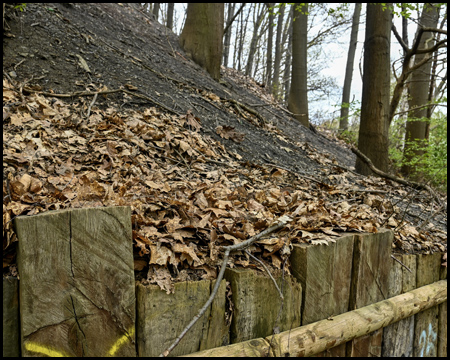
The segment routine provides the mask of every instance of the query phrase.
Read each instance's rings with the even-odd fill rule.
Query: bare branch
[[[266,235],[283,227],[292,220],[289,216],[285,215],[280,217],[276,223],[270,227],[260,233],[241,243],[229,246],[224,247],[225,252],[224,257],[219,274],[212,292],[209,298],[202,308],[201,308],[197,314],[180,334],[177,338],[159,357],[165,357],[169,355],[171,351],[175,348],[185,335],[192,327],[204,314],[214,299],[217,293],[226,268],[227,263],[230,252],[237,250],[241,250],[247,247],[257,240]]]

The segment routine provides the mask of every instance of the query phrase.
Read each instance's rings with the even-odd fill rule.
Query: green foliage
[[[404,134],[403,125],[399,120],[395,120],[392,125],[390,135],[390,147],[389,152],[394,168],[400,169],[404,165],[409,165],[415,170],[413,175],[418,175],[422,177],[422,181],[426,182],[429,181],[435,186],[442,190],[447,191],[447,119],[446,114],[438,113],[431,119],[430,128],[430,135],[429,139],[422,142],[412,142],[408,144],[408,157],[411,160],[406,160],[403,148]],[[408,121],[429,121],[425,118],[423,119],[408,119]],[[415,151],[424,151],[423,156],[417,156]]]
[[[337,135],[338,138],[353,146],[357,147],[358,137],[358,132],[354,130],[350,129],[351,130],[347,130],[343,131]]]
[[[25,10],[27,4],[25,3],[21,3],[16,5],[15,4],[14,9],[18,9],[21,13],[22,12]]]
[[[419,3],[395,3],[393,6],[392,4],[388,6],[388,3],[380,3],[382,6],[383,11],[384,11],[389,8],[391,10],[392,14],[400,17],[401,16],[408,18],[411,16],[411,12],[416,11],[418,11],[419,7]],[[404,7],[404,9],[402,9],[402,4]],[[395,9],[397,8],[398,10]]]
[[[349,10],[349,3],[341,3],[343,4],[339,4],[336,8],[330,8],[328,11],[328,15],[333,16],[337,16],[341,18],[342,20],[344,17],[344,13],[347,13]]]
[[[295,9],[295,10],[304,15],[309,15],[309,12],[303,10],[303,6],[304,7],[308,4],[306,3],[300,3]],[[295,5],[294,3],[293,5]],[[295,22],[295,19],[294,20]]]

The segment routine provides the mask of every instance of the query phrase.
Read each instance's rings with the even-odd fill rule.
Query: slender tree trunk
[[[272,63],[273,41],[273,31],[274,17],[273,8],[276,3],[265,3],[268,9],[268,14],[269,24],[268,29],[267,48],[266,81],[267,86],[269,91],[272,92]]]
[[[360,3],[355,3],[355,7],[353,17],[351,35],[349,48],[346,68],[343,91],[340,119],[339,131],[341,132],[347,130],[348,130],[348,121],[349,109],[351,86],[354,63],[355,54],[357,46],[357,39],[361,8],[362,4]]]
[[[230,26],[227,31],[224,35],[224,45],[223,58],[223,62],[224,68],[228,66],[229,51],[231,40],[231,36],[232,30]],[[227,25],[228,25],[233,17],[235,7],[235,3],[230,3],[228,4],[228,8]]]
[[[236,33],[235,40],[234,45],[235,43],[233,54],[233,68],[236,69],[237,69],[237,56],[239,45],[240,35],[242,32],[243,17],[243,13],[241,13],[240,16],[240,21],[238,20],[236,28]]]
[[[154,15],[156,21],[158,21],[160,7],[160,3],[154,3],[153,11],[153,15]]]
[[[261,24],[265,14],[265,8],[259,4],[259,10],[258,15],[253,27],[253,33],[250,45],[248,58],[245,73],[245,75],[251,76],[253,65],[254,57],[256,50],[258,42],[258,31],[259,27]],[[255,5],[255,12],[257,11],[256,4]]]
[[[280,71],[282,51],[281,50],[282,43],[283,21],[285,9],[285,4],[282,4],[279,10],[276,39],[275,48],[275,59],[273,69],[274,67],[274,72],[272,84],[272,93],[278,100],[280,93]]]
[[[364,50],[363,81],[361,115],[358,145],[358,149],[370,159],[376,167],[382,171],[387,172],[388,168],[388,145],[390,82],[390,34],[392,22],[391,13],[389,9],[390,3],[384,11],[382,4],[369,4],[367,6],[367,14]],[[357,172],[363,175],[368,175],[372,173],[369,167],[361,160],[357,158],[355,167]]]
[[[267,68],[266,66],[267,54],[266,48],[262,46],[257,46],[258,52],[258,58],[255,64],[254,69],[254,73],[253,78],[256,79],[258,72],[262,70],[262,74],[261,76],[264,86],[266,86],[265,79],[266,81],[266,72]],[[267,37],[267,30],[268,24],[266,23],[264,18],[261,28],[258,35],[256,43],[259,44],[266,44],[267,42],[266,35]]]
[[[173,25],[174,7],[174,3],[168,3],[167,20],[167,28],[170,28],[168,29],[173,30]]]
[[[409,88],[409,107],[410,111],[406,125],[404,157],[404,161],[409,162],[413,158],[421,158],[424,154],[424,148],[427,138],[427,129],[429,125],[429,118],[427,118],[427,107],[422,107],[429,101],[430,76],[432,61],[432,53],[416,54],[414,58],[414,64],[417,64],[429,57],[429,61],[417,69],[413,71]],[[438,4],[425,3],[419,22],[419,27],[427,27],[436,28],[438,21]],[[421,37],[418,50],[434,47],[433,32],[424,32]],[[415,169],[409,164],[402,165],[402,173],[405,175],[412,175]]]
[[[198,64],[207,70],[210,75],[217,81],[220,79],[220,67],[222,56],[222,51],[224,6],[223,3],[188,3],[186,22],[180,37],[180,43],[188,55]]]
[[[409,42],[408,37],[408,19],[407,17],[402,15],[402,39],[406,45],[407,47]],[[402,4],[402,11],[406,11],[407,9],[405,5],[406,4]],[[406,49],[404,49],[403,54],[405,57],[406,55]]]
[[[294,8],[291,4],[290,8],[288,21],[288,25],[286,29],[286,33],[287,41],[283,39],[283,44],[288,44],[284,46],[286,47],[285,64],[283,77],[284,91],[284,100],[287,107],[290,90],[290,73],[291,69],[292,51],[292,41],[293,13]]]
[[[292,63],[291,86],[289,95],[288,108],[290,111],[294,113],[294,117],[303,125],[309,128],[308,100],[307,95],[307,20],[308,4],[295,3],[292,38]]]
[[[250,10],[247,14],[247,16],[243,26],[243,31],[241,25],[240,44],[238,54],[238,70],[241,71],[243,65],[241,61],[243,55],[244,41],[245,36],[247,28],[249,15],[250,15]]]

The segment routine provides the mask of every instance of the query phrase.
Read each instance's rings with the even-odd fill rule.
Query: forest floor
[[[199,277],[213,278],[221,257],[220,246],[239,242],[261,231],[283,214],[294,215],[294,222],[274,238],[261,241],[250,250],[265,259],[273,269],[281,269],[291,244],[304,242],[326,244],[344,231],[374,232],[383,227],[393,229],[395,234],[394,250],[407,253],[447,252],[447,216],[446,197],[412,189],[383,178],[361,176],[353,172],[355,156],[344,142],[302,126],[256,82],[234,70],[222,68],[220,82],[214,81],[207,72],[190,60],[179,45],[177,36],[145,14],[126,4],[27,4],[23,13],[7,5],[3,44],[3,223],[4,272],[15,274],[15,245],[17,241],[12,224],[15,216],[66,208],[123,205],[132,206],[135,267],[141,277],[170,291],[172,281]],[[256,266],[244,252],[233,257],[235,266]]]

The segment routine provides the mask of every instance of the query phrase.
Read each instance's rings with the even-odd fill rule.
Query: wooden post
[[[18,253],[18,262],[20,278],[20,304],[22,356],[135,356],[134,334],[135,320],[135,292],[133,262],[131,220],[131,212],[129,207],[112,207],[110,208],[91,208],[48,212],[35,216],[21,216],[15,219],[15,225],[19,240]]]
[[[138,353],[139,357],[155,357],[162,353],[171,344],[209,298],[215,281],[204,280],[182,282],[174,284],[174,294],[167,294],[156,285],[145,286],[141,284],[137,284],[137,333]],[[229,344],[229,335],[225,317],[226,281],[222,280],[217,294],[209,309],[184,337],[175,349],[171,352],[171,356],[178,356],[188,354],[193,352]]]
[[[306,325],[326,318],[333,315],[337,315],[348,311],[349,307],[351,276],[353,252],[354,235],[346,235],[337,239],[335,243],[330,243],[327,245],[317,245],[315,246],[306,244],[294,245],[290,260],[293,274],[302,285],[303,294],[302,315],[302,325]],[[319,356],[336,357],[340,357],[345,356],[345,343],[341,346],[332,348]]]
[[[414,357],[437,357],[438,333],[438,307],[436,306],[418,314],[415,318],[414,345],[414,349],[413,353]],[[423,286],[439,280],[439,273],[442,254],[438,253],[426,255],[417,255],[417,287]]]
[[[225,277],[231,284],[232,299],[235,312],[232,320],[230,332],[231,343],[240,342],[272,334],[281,305],[281,301],[280,296],[273,282],[266,274],[246,269],[226,269],[225,273]],[[300,326],[301,292],[301,286],[292,277],[286,276],[283,281],[280,276],[277,280],[278,287],[284,280],[283,292],[284,300],[283,309],[278,322],[278,331],[282,331]]]
[[[20,341],[19,318],[19,282],[17,277],[4,277],[3,280],[3,357],[20,357]]]
[[[377,233],[365,234],[360,234],[356,235],[353,256],[352,282],[350,300],[350,310],[366,306],[388,298],[388,289],[391,260],[393,233],[389,230],[381,230]],[[371,334],[365,334],[359,338],[355,339],[347,344],[347,357],[356,357],[381,356],[382,329]]]
[[[388,326],[383,329],[382,357],[412,357],[413,351],[414,327],[414,322],[415,316],[412,316],[399,321]],[[392,266],[389,278],[389,285],[388,296],[391,297],[410,291],[416,288],[416,255],[393,255],[412,271],[410,273],[406,268],[392,258]]]
[[[447,302],[444,302],[439,305],[439,319],[438,342],[438,352],[437,357],[447,357],[447,338],[448,340],[447,331]],[[447,279],[447,267],[441,266],[440,269],[440,279],[442,280]],[[446,260],[440,260],[443,262]]]

